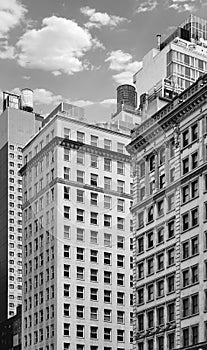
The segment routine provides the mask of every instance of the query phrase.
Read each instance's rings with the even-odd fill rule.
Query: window
[[[167,198],[168,207],[168,211],[170,211],[174,209],[175,207],[175,199],[174,194],[170,194]]]
[[[198,208],[194,208],[191,212],[192,226],[193,227],[197,225],[198,223]]]
[[[64,245],[64,258],[70,258],[70,246],[68,245]]]
[[[112,274],[110,271],[104,271],[104,283],[109,284],[111,284],[111,280]]]
[[[84,317],[84,306],[80,305],[77,305],[76,308],[76,317],[79,318],[83,319]]]
[[[168,266],[170,266],[174,264],[174,256],[175,252],[174,248],[170,248],[172,249],[169,249],[167,253],[168,257]]]
[[[84,203],[84,191],[79,189],[77,189],[76,194],[76,198],[77,202],[82,203]]]
[[[98,289],[94,288],[90,288],[90,300],[93,301],[98,301]]]
[[[85,142],[85,134],[81,132],[77,131],[77,141],[83,143]]]
[[[124,230],[124,218],[118,217],[117,217],[117,229],[122,230]]]
[[[70,265],[66,264],[64,264],[64,277],[69,278],[70,278]]]
[[[112,163],[111,159],[107,158],[104,158],[104,171],[112,172],[111,171]]]
[[[91,167],[96,168],[98,168],[98,156],[92,154],[91,157]]]
[[[164,242],[164,228],[162,227],[158,229],[157,232],[157,243],[159,244],[163,242]]]
[[[198,152],[196,152],[192,154],[191,159],[192,157],[191,163],[192,161],[192,169],[195,169],[198,165]]]
[[[142,186],[140,189],[140,200],[142,201],[144,199],[145,195],[145,186]],[[150,192],[150,194],[151,194],[151,193]]]
[[[98,137],[94,135],[91,135],[91,146],[98,147]]]
[[[83,171],[77,170],[77,182],[82,183],[84,183],[84,172]]]
[[[145,162],[144,161],[140,163],[140,168],[139,166],[140,172],[140,178],[144,177],[145,175]]]
[[[189,297],[185,298],[183,298],[182,301],[183,315],[183,317],[187,317],[188,316],[190,312],[189,305]]]
[[[175,231],[175,227],[174,220],[171,220],[173,221],[168,222],[168,239],[172,238],[173,236],[174,238]]]
[[[109,191],[111,190],[111,180],[112,182],[111,178],[105,177],[104,178],[104,190]]]
[[[189,142],[189,134],[188,130],[185,130],[182,134],[182,143],[183,147],[187,146]]]
[[[164,280],[159,280],[157,283],[157,297],[161,297],[164,296]],[[149,300],[153,300],[154,298],[153,299],[153,295],[152,293],[151,299],[147,299]]]
[[[198,344],[199,342],[199,326],[197,325],[195,325],[191,327],[192,333],[192,345]]]
[[[70,139],[70,129],[66,128],[64,128],[64,138],[66,139]]]
[[[157,212],[158,216],[160,216],[164,214],[164,200],[163,199],[157,202]]]
[[[94,212],[91,212],[90,215],[90,223],[94,225],[98,225],[98,213]]]
[[[175,179],[175,168],[174,167],[170,169],[170,182],[173,182]]]
[[[167,283],[168,293],[174,292],[175,290],[175,279],[174,275],[167,277]]]
[[[117,273],[117,285],[124,286],[124,283],[125,275],[120,273]]]
[[[198,139],[198,124],[197,123],[195,124],[191,127],[191,140],[192,142]]]
[[[183,174],[185,174],[189,172],[189,160],[190,159],[186,158],[185,159],[184,158],[182,162]]]
[[[91,307],[90,310],[90,319],[93,320],[98,320],[98,308],[94,307]]]
[[[93,339],[98,339],[98,327],[92,326],[90,328],[90,338]]]
[[[117,292],[117,304],[122,305],[124,305],[124,293],[122,292]]]
[[[154,245],[154,243],[153,236],[154,238],[153,231],[151,231],[147,233],[147,248],[149,249],[153,247]]]
[[[173,350],[175,346],[175,334],[174,333],[170,333],[167,335],[168,339],[168,348],[169,350]]]
[[[84,259],[84,248],[78,247],[76,249],[76,259],[80,261],[83,261]]]
[[[117,236],[117,248],[122,249],[124,249],[124,237],[122,236]]]
[[[138,253],[140,253],[144,252],[144,238],[143,237],[139,237],[137,240],[137,247]]]
[[[112,197],[105,195],[104,196],[104,208],[107,209],[111,209],[112,205]]]
[[[108,309],[104,309],[104,322],[111,322],[111,320],[112,310]]]
[[[189,227],[189,213],[185,213],[184,215],[183,213],[182,219],[183,231],[187,230]]]
[[[112,292],[109,290],[104,290],[104,302],[107,303],[111,303],[111,296]]]
[[[84,280],[84,268],[79,266],[77,266],[77,268],[76,275],[78,280]]]
[[[124,163],[120,161],[117,161],[117,174],[124,175]]]
[[[124,193],[124,189],[125,185],[124,181],[118,180],[117,181],[117,192],[120,193]]]
[[[171,322],[174,321],[175,317],[175,304],[173,303],[169,303],[167,306],[167,322]]]
[[[151,206],[147,209],[147,215],[148,213],[147,219],[148,217],[148,222],[149,222],[153,221],[153,217],[154,211],[153,205]]]
[[[66,206],[64,206],[64,218],[66,219],[70,219],[70,207]]]
[[[164,323],[164,307],[160,307],[158,308],[157,309],[157,319],[158,325],[163,325]]]
[[[184,347],[189,346],[189,328],[185,328],[184,330],[183,328],[183,345]]]
[[[148,301],[150,301],[154,300],[154,286],[155,285],[151,284],[147,286],[147,297]]]
[[[77,228],[76,238],[78,242],[79,241],[83,242],[84,240],[84,229],[80,228]]]
[[[111,140],[107,139],[104,139],[104,149],[111,150],[112,143]]]
[[[85,159],[84,154],[84,152],[80,150],[78,150],[77,153],[77,164],[82,164],[83,166],[84,162],[84,157]]]
[[[192,199],[197,197],[199,195],[198,190],[198,179],[197,179],[191,182],[191,195]]]
[[[144,302],[144,288],[139,288],[137,291],[137,299],[138,305],[145,303]]]
[[[161,148],[159,152],[159,163],[160,165],[164,164],[165,160],[165,148]]]
[[[64,303],[64,317],[69,317],[70,315],[70,304],[66,303]]]
[[[93,282],[98,282],[98,270],[94,269],[91,269],[90,272],[90,281]]]
[[[64,161],[70,161],[70,150],[66,148],[64,148]]]
[[[112,332],[111,328],[104,328],[104,340],[111,341],[111,334]]]
[[[138,331],[143,331],[144,329],[144,314],[139,314],[138,316],[137,314],[137,319]]]
[[[125,259],[124,255],[122,255],[118,254],[117,257],[117,267],[124,267],[124,257]]]
[[[117,342],[124,342],[124,330],[117,329]]]
[[[198,254],[198,236],[197,236],[193,238],[192,237],[191,244],[191,253],[193,257],[195,255]]]
[[[95,244],[99,243],[98,242],[98,232],[94,231],[90,231],[90,243]]]
[[[104,234],[104,246],[107,247],[111,247],[112,245],[112,238],[111,234],[105,233]]]
[[[149,158],[149,170],[152,171],[155,169],[155,156],[153,153]]]
[[[140,212],[139,214],[138,212],[138,227],[142,227],[144,224],[144,212]]]
[[[98,262],[98,251],[96,250],[90,250],[90,261],[96,263]]]
[[[159,272],[161,270],[164,269],[164,253],[161,253],[157,255],[157,268]]]
[[[192,315],[197,314],[199,311],[199,303],[198,294],[196,294],[192,296],[191,299]]]
[[[112,223],[112,216],[107,214],[104,214],[104,226],[107,227],[111,227]]]
[[[84,326],[82,325],[78,325],[80,324],[76,325],[77,329],[76,327],[76,336],[79,338],[84,338]]]
[[[161,174],[159,178],[159,188],[162,189],[164,187],[165,183],[165,174]]]
[[[77,208],[77,213],[76,217],[77,221],[82,222],[84,222],[84,210]]]
[[[65,298],[69,298],[70,296],[70,285],[66,283],[64,283],[64,296]]]
[[[104,264],[107,265],[111,265],[111,258],[112,254],[108,252],[104,252]]]
[[[138,279],[140,279],[144,277],[144,263],[142,262],[138,264],[137,267],[137,275]]]
[[[154,324],[154,312],[155,311],[151,310],[147,312],[148,327],[149,328],[153,328]]]
[[[91,186],[93,186],[97,187],[98,185],[98,175],[94,174],[91,174],[91,178],[90,182]]]

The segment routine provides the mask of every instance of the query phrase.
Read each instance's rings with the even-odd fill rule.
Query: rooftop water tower
[[[21,108],[26,111],[28,112],[32,112],[33,110],[33,90],[28,88],[25,88],[21,90]]]
[[[117,91],[117,112],[119,112],[123,109],[132,110],[134,111],[136,109],[137,105],[137,94],[136,90],[134,86],[127,84],[122,85],[118,86]]]

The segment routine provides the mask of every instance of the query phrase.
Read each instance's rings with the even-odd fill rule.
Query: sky
[[[0,0],[0,91],[12,91],[19,94],[20,89],[27,87],[34,90],[34,111],[45,115],[51,111],[62,101],[68,102],[85,108],[86,121],[91,122],[110,119],[112,113],[116,112],[116,88],[121,84],[127,83],[132,84],[133,74],[142,66],[142,58],[152,47],[156,47],[156,34],[160,33],[163,38],[167,36],[187,17],[192,13],[207,19],[207,0],[67,0]]]

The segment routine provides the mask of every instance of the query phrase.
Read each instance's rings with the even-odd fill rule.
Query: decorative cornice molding
[[[132,134],[132,141],[127,147],[128,152],[132,154],[136,153],[138,149],[140,152],[147,144],[151,144],[154,140],[162,134],[167,132],[172,127],[179,124],[181,120],[191,113],[199,108],[206,103],[207,93],[207,74],[201,77],[191,86],[172,101],[136,128]]]

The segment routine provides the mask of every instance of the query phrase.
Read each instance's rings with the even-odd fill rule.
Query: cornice
[[[86,153],[93,154],[98,156],[107,157],[111,158],[113,160],[117,160],[122,161],[126,163],[130,163],[131,159],[129,155],[128,155],[113,151],[83,143],[77,141],[64,138],[56,136],[37,154],[22,167],[19,171],[20,175],[23,175],[27,169],[31,168],[33,166],[48,153],[49,150],[58,145],[67,149],[80,150],[80,149]]]
[[[132,134],[132,141],[127,147],[127,151],[132,154],[142,150],[147,144],[151,144],[154,140],[162,134],[167,132],[171,128],[173,128],[180,123],[180,121],[206,103],[207,93],[207,74],[200,78],[191,86],[174,99],[151,117],[149,118],[136,128]]]

